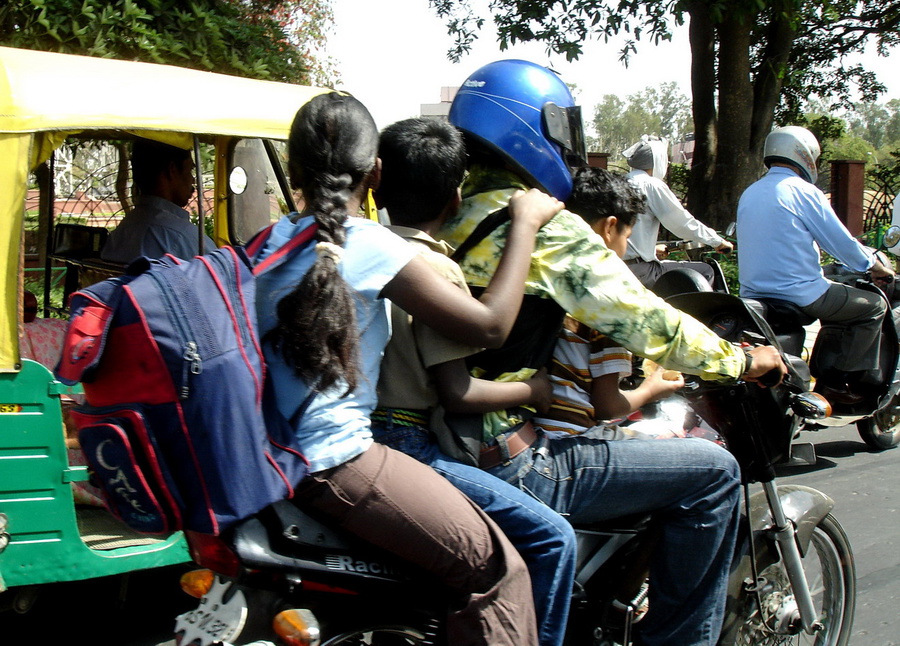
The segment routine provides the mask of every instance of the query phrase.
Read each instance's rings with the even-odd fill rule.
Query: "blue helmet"
[[[449,117],[451,123],[514,165],[524,177],[555,197],[565,201],[572,189],[571,167],[587,165],[580,108],[576,105],[569,89],[556,73],[545,67],[523,60],[502,60],[485,65],[468,77],[458,92],[451,106]]]

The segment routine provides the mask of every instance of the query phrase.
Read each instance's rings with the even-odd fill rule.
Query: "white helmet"
[[[817,168],[817,161],[821,151],[816,137],[807,129],[799,126],[787,126],[773,130],[767,137],[764,146],[764,162],[768,168],[772,162],[782,162],[787,163],[796,168],[802,178],[811,183],[815,183],[818,175]]]

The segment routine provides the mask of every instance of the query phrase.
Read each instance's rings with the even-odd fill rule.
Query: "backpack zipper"
[[[189,332],[179,314],[184,315],[184,313],[168,291],[169,285],[151,272],[146,273],[157,285],[169,312],[173,314],[170,318],[179,333],[179,338],[184,346],[182,357],[184,361],[182,372],[183,381],[179,394],[181,400],[187,399],[190,392],[189,380],[191,374],[197,375],[202,372],[202,358],[199,353],[198,344],[193,340],[189,340]]]

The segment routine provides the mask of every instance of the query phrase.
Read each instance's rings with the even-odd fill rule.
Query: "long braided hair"
[[[317,259],[297,287],[278,302],[276,309],[278,324],[265,337],[281,354],[297,375],[317,391],[324,391],[342,382],[346,384],[346,395],[354,390],[359,380],[359,334],[355,313],[354,293],[341,276],[339,266],[346,235],[344,225],[348,216],[347,203],[375,165],[379,135],[376,125],[367,109],[353,97],[333,92],[314,97],[298,111],[292,124],[288,145],[288,169],[292,187],[302,191],[306,206],[304,213],[313,215],[317,224]]]

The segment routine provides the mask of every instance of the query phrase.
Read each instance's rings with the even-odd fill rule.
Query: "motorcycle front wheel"
[[[725,632],[719,642],[721,646],[845,646],[849,643],[855,606],[856,586],[854,558],[846,535],[837,520],[829,514],[814,529],[809,546],[803,559],[803,566],[816,611],[823,628],[812,634],[806,633],[799,625],[796,602],[782,562],[774,548],[759,555],[758,576],[755,586],[749,564],[742,565],[743,571],[734,574],[743,578],[744,586],[738,597],[729,597],[724,625]]]

